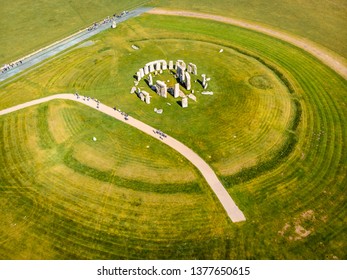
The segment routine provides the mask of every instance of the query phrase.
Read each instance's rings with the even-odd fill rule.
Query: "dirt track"
[[[177,151],[190,161],[201,173],[214,192],[232,221],[235,222],[245,221],[246,219],[243,214],[232,199],[219,180],[210,166],[196,153],[182,143],[169,136],[160,139],[160,135],[154,132],[156,129],[144,123],[129,116],[127,121],[125,120],[123,115],[119,112],[108,106],[100,103],[98,107],[96,102],[92,100],[87,101],[87,99],[83,100],[83,96],[78,98],[72,94],[57,94],[28,102],[9,108],[0,111],[0,116],[4,115],[32,106],[57,99],[71,100],[79,102],[92,108],[100,111],[116,119],[134,127],[155,138],[169,146]]]
[[[303,38],[295,37],[291,36],[288,34],[262,26],[257,24],[235,19],[216,15],[193,12],[188,11],[168,10],[158,8],[154,8],[146,13],[153,14],[166,15],[179,16],[199,18],[212,20],[222,22],[260,32],[282,40],[290,43],[308,52],[313,55],[321,61],[339,74],[345,79],[347,80],[347,67],[340,61],[322,49],[316,46],[308,40]]]

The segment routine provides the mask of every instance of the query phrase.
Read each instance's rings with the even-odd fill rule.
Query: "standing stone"
[[[162,70],[167,70],[167,62],[165,61],[163,61]]]
[[[157,94],[165,98],[167,98],[167,87],[165,83],[166,82],[160,81],[159,80],[156,82]]]
[[[206,74],[202,74],[201,77],[202,75],[202,85],[205,89],[206,81]]]
[[[191,73],[195,75],[197,75],[197,66],[195,64],[191,63],[190,64],[192,68],[192,72]]]
[[[176,83],[174,87],[174,98],[178,98],[179,96],[180,89],[179,88],[179,83]]]
[[[173,68],[173,61],[169,61],[169,70],[173,70],[174,66]]]
[[[184,61],[182,60],[177,60],[176,63],[176,70],[179,65],[182,69],[186,70],[186,65]]]
[[[177,76],[179,80],[180,83],[182,84],[185,80],[185,74],[184,74],[186,69],[186,65],[185,65],[184,61],[180,60],[177,60],[176,63],[176,68]]]
[[[144,76],[144,70],[145,69],[141,68],[139,70],[141,78],[141,80]]]
[[[189,90],[191,89],[191,78],[189,73],[187,72],[185,72],[185,77],[186,83],[185,81],[186,87],[186,89]]]
[[[189,94],[188,97],[189,98],[195,101],[196,103],[197,100],[195,95],[193,94]]]
[[[154,65],[152,62],[149,66],[149,72],[151,72],[151,73],[155,71],[154,66]]]
[[[182,108],[187,108],[188,106],[188,99],[189,98],[186,97],[182,98],[182,102],[181,105],[182,103]]]
[[[152,74],[149,74],[148,79],[149,86],[152,86],[153,84],[153,79]]]
[[[161,63],[158,61],[156,64],[156,70],[159,71],[161,70]]]
[[[187,71],[188,73],[192,73],[192,66],[190,62],[187,67]]]
[[[184,69],[182,69],[179,65],[177,69],[178,76],[180,83],[184,83],[185,79]]]
[[[148,75],[149,71],[149,66],[147,65],[145,65],[144,70],[145,75]]]
[[[143,102],[144,101],[147,103],[145,104],[150,104],[150,98],[151,98],[148,92],[144,91],[140,92],[143,94],[144,98]]]
[[[147,95],[145,100],[146,104],[150,104],[150,98],[152,98],[148,95]]]
[[[208,85],[208,81],[212,80],[210,79],[212,78],[206,78],[206,75],[204,74],[202,75],[203,79],[202,84],[204,89],[207,89]]]
[[[144,102],[145,101],[145,97],[143,93],[141,92],[140,91],[139,96],[142,102],[143,101]]]
[[[141,79],[140,75],[140,71],[139,71],[136,73],[137,81],[140,81]]]

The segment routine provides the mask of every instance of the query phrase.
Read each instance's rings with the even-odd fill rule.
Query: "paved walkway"
[[[107,29],[111,28],[112,22],[108,22],[101,25],[97,28],[95,30],[89,31],[86,29],[80,31],[66,38],[26,56],[25,57],[16,61],[22,60],[23,63],[16,66],[9,70],[4,73],[0,73],[0,82],[5,80],[45,60],[91,37]],[[129,13],[115,20],[117,24],[124,21],[129,19],[140,15],[145,12],[149,11],[151,8],[147,8],[142,7],[129,12]]]
[[[155,138],[169,146],[177,151],[190,161],[201,173],[214,192],[232,221],[235,222],[245,221],[246,219],[241,211],[232,199],[210,166],[196,153],[179,141],[169,136],[160,139],[160,134],[155,133],[156,129],[140,121],[129,116],[127,121],[121,113],[108,106],[101,103],[97,109],[97,104],[94,100],[84,101],[82,96],[78,99],[74,94],[57,94],[28,102],[9,108],[0,111],[0,116],[4,115],[32,106],[56,99],[63,99],[76,101],[102,112],[116,119],[134,127]]]
[[[263,33],[282,40],[290,43],[310,53],[339,74],[344,78],[347,79],[347,66],[337,58],[334,57],[329,53],[320,48],[313,43],[309,40],[295,36],[282,32],[260,25],[237,19],[221,16],[215,15],[196,12],[185,11],[175,10],[167,10],[159,8],[151,9],[147,13],[154,14],[190,17],[207,19],[221,22],[242,27],[248,29]]]

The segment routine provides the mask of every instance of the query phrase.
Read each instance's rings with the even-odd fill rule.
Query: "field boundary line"
[[[94,109],[102,112],[120,121],[136,128],[169,146],[177,151],[193,164],[201,173],[222,205],[232,222],[238,222],[245,221],[246,219],[243,213],[238,207],[222,184],[213,170],[199,155],[182,143],[168,135],[164,137],[156,132],[156,129],[128,115],[127,120],[122,113],[108,106],[91,99],[79,97],[78,99],[76,95],[69,93],[63,93],[49,96],[34,100],[11,107],[6,109],[0,110],[0,116],[6,115],[19,110],[33,106],[53,100],[59,99],[70,100],[81,103]]]
[[[327,52],[322,49],[309,40],[295,35],[295,37],[283,32],[277,30],[244,20],[238,19],[217,15],[197,12],[178,10],[171,10],[160,8],[155,8],[146,12],[149,14],[177,16],[206,19],[229,24],[244,28],[255,31],[280,39],[304,50],[320,60],[322,62],[340,75],[347,81],[347,66],[337,58],[335,58]]]

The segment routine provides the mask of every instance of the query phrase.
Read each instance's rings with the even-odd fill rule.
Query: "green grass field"
[[[347,56],[347,49],[346,45],[347,37],[347,32],[345,26],[347,10],[347,2],[343,0],[335,0],[331,1],[321,0],[284,0],[278,1],[256,0],[243,1],[239,0],[215,1],[211,5],[211,1],[203,0],[194,2],[181,0],[176,1],[160,0],[154,0],[152,5],[156,6],[181,10],[192,10],[200,12],[209,13],[244,19],[271,26],[309,39],[337,53],[345,59]]]
[[[74,1],[59,0],[55,1],[35,1],[34,3],[22,0],[11,2],[0,0],[0,64],[7,63],[55,41],[71,34],[108,15],[142,5],[155,6],[168,8],[197,11],[235,17],[253,21],[271,26],[309,39],[335,52],[345,58],[347,54],[346,42],[347,38],[347,31],[344,27],[347,10],[346,1],[340,0],[329,1],[323,0],[315,1],[311,0],[299,1],[288,0],[276,1],[257,0],[245,1],[237,0],[215,1],[212,6],[210,1],[205,0],[197,1],[137,0],[130,0]]]
[[[69,1],[65,0],[51,1],[40,0],[36,1],[31,1],[19,0],[10,2],[5,0],[0,0],[0,65],[12,61],[50,44],[56,41],[64,38],[80,30],[89,26],[95,21],[99,21],[114,14],[146,4],[149,1],[143,0],[105,0],[95,1],[87,0]]]
[[[1,186],[1,259],[94,258],[180,258],[200,256],[202,258],[210,253],[199,240],[214,238],[224,240],[228,223],[221,209],[211,196],[208,187],[194,168],[183,158],[161,143],[137,131],[98,113],[85,110],[84,106],[62,101],[56,101],[28,109],[12,114],[1,119]],[[182,252],[176,251],[181,245],[185,248]],[[221,252],[215,252],[215,257],[221,257]],[[93,136],[97,137],[97,142],[92,141]]]
[[[0,87],[0,109],[54,93],[78,91],[82,94],[92,96],[111,106],[116,105],[133,116],[172,135],[196,151],[213,167],[247,218],[245,223],[231,224],[199,173],[183,158],[160,143],[103,115],[70,102],[56,101],[28,109],[0,118],[1,167],[0,172],[1,203],[2,209],[0,255],[2,259],[110,259],[156,258],[161,259],[346,259],[346,101],[347,83],[342,78],[308,54],[292,46],[264,35],[219,23],[202,20],[146,15],[127,22],[94,37],[92,45],[71,50],[14,81]],[[216,94],[212,96],[197,95],[199,101],[184,110],[173,99],[163,100],[154,94],[151,105],[144,104],[134,95],[129,94],[134,79],[132,75],[147,62],[159,58],[189,60],[198,65],[198,72],[211,76],[211,88]],[[162,116],[153,113],[153,107],[165,109]],[[131,48],[132,43],[141,47],[136,51]],[[100,140],[94,143],[90,140],[94,135]]]
[[[125,26],[117,31],[117,36],[113,36],[111,31],[107,37],[88,47],[77,49],[30,74],[30,86],[22,79],[24,90],[33,90],[34,95],[21,95],[16,83],[5,86],[2,106],[12,106],[12,102],[25,101],[52,93],[78,91],[84,95],[93,96],[112,106],[121,104],[122,109],[134,116],[163,130],[179,139],[183,138],[188,146],[193,148],[201,154],[224,175],[229,175],[243,168],[265,160],[280,149],[288,137],[287,132],[295,112],[293,100],[288,90],[274,74],[258,61],[240,54],[229,48],[219,55],[220,45],[213,43],[183,39],[177,34],[175,39],[168,39],[146,40],[148,30],[142,29],[144,39],[139,39],[140,24],[131,24],[138,32],[132,35],[132,29]],[[182,111],[173,98],[169,99],[173,106],[169,106],[158,97],[154,96],[150,106],[140,103],[139,99],[129,93],[133,83],[132,73],[154,58],[176,59],[181,58],[194,62],[198,60],[200,73],[209,72],[213,81],[210,89],[219,92],[218,96],[207,97],[197,93],[198,103],[190,102],[190,110]],[[266,77],[272,89],[266,90],[253,86],[249,80],[255,77]],[[166,116],[162,118],[152,113],[155,108],[163,108]],[[209,135],[211,131],[220,132],[218,143]],[[131,44],[134,40],[142,48],[138,51],[131,50]],[[242,145],[242,141],[253,142],[254,151]],[[200,61],[201,53],[205,53],[206,60]],[[143,81],[139,87],[147,89]],[[197,50],[190,55],[189,49]],[[201,86],[194,85],[198,90],[202,90]],[[200,135],[199,140],[195,139],[195,135]],[[254,115],[259,116],[255,121]],[[159,47],[153,48],[156,43]],[[272,123],[264,126],[263,123]],[[273,110],[262,110],[268,108]]]

